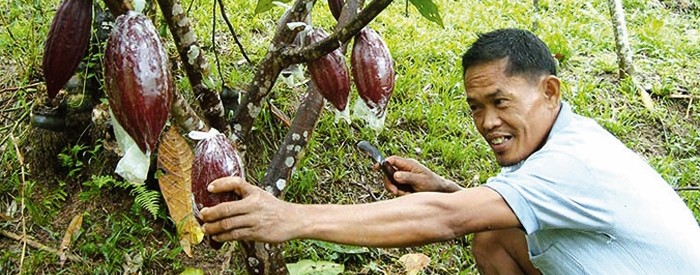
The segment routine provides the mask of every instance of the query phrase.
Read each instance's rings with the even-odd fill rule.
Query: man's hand
[[[454,192],[463,189],[453,182],[445,179],[413,159],[408,159],[395,156],[391,156],[385,160],[392,165],[398,170],[393,175],[398,184],[406,184],[411,186],[415,192]],[[386,178],[384,180],[385,188],[394,195],[401,196],[411,193],[400,190]],[[377,169],[378,165],[374,167]]]
[[[209,191],[213,193],[228,192],[234,192],[240,196],[241,200],[221,203],[213,207],[203,209],[200,213],[205,223],[202,228],[206,234],[211,236],[215,241],[250,240],[273,243],[283,242],[294,237],[298,228],[301,224],[297,218],[295,223],[295,209],[294,205],[280,200],[261,189],[248,183],[240,177],[227,177],[215,180],[209,186]]]

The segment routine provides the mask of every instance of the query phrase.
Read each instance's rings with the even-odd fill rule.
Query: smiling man
[[[463,56],[464,78],[468,101],[477,129],[491,147],[503,170],[482,186],[466,189],[437,175],[416,161],[394,156],[386,159],[399,170],[393,175],[398,183],[411,185],[415,193],[404,192],[385,180],[385,187],[399,198],[367,204],[347,205],[303,205],[284,202],[239,178],[222,178],[209,185],[212,192],[236,192],[243,198],[238,201],[224,203],[202,211],[205,232],[218,241],[247,240],[274,242],[303,238],[366,246],[383,247],[413,246],[456,238],[475,233],[472,246],[479,270],[486,274],[698,274],[700,270],[700,227],[687,207],[667,183],[647,163],[594,121],[574,114],[568,104],[560,100],[560,82],[556,75],[555,61],[545,44],[530,32],[514,29],[502,29],[481,35]]]

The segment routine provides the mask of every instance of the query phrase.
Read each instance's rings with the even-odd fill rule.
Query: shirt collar
[[[572,120],[574,115],[569,104],[565,101],[561,101],[561,107],[554,124],[548,135],[547,140],[551,139],[554,134],[560,131],[569,124]]]

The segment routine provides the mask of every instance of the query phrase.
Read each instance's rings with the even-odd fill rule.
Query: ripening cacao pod
[[[347,106],[350,89],[350,80],[345,58],[339,48],[315,60],[308,62],[307,66],[312,79],[325,99],[332,103],[339,111],[344,111]],[[314,29],[309,31],[306,38],[308,45],[322,40],[329,35],[322,29]]]
[[[360,96],[373,113],[378,117],[383,116],[394,88],[395,76],[392,58],[387,46],[379,34],[373,30],[366,27],[355,36],[351,59],[353,78]]]
[[[153,152],[160,134],[168,117],[173,91],[173,86],[167,54],[154,26],[148,18],[142,14],[131,11],[118,17],[108,40],[105,55],[105,83],[110,106],[118,122],[133,139],[144,153]]]
[[[223,202],[232,201],[238,198],[234,192],[224,193],[212,193],[208,192],[207,188],[210,183],[218,178],[232,176],[245,177],[244,167],[238,152],[227,138],[216,130],[212,129],[208,133],[198,132],[189,133],[191,138],[200,140],[195,148],[194,159],[191,171],[192,190],[194,201],[194,212],[197,213],[204,207],[211,207]],[[210,240],[210,245],[217,249],[221,247],[221,243]]]
[[[81,61],[84,55],[89,42],[92,17],[92,0],[64,0],[60,5],[54,17],[46,40],[42,66],[47,88],[48,97],[52,99],[57,95],[59,91],[68,81],[74,73]]]
[[[331,13],[336,20],[339,20],[340,15],[342,11],[344,4],[344,0],[328,0],[328,5],[331,12]]]

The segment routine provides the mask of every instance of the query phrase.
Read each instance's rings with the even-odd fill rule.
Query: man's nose
[[[487,108],[484,112],[482,125],[485,130],[490,131],[500,126],[501,126],[502,122],[500,115],[496,111],[489,108]]]

